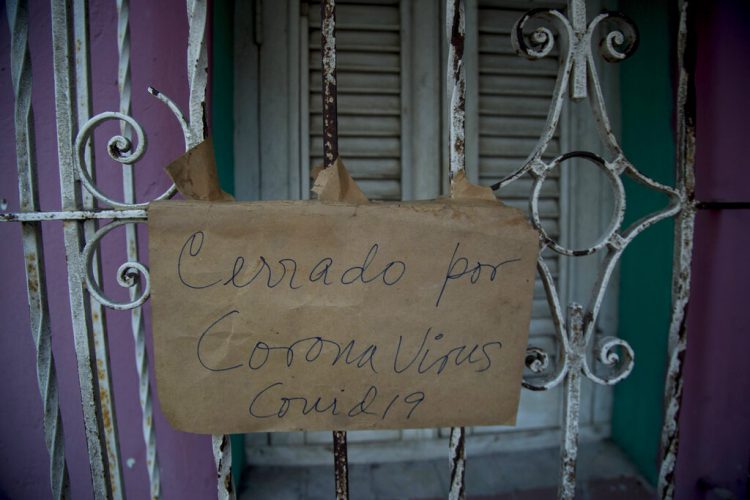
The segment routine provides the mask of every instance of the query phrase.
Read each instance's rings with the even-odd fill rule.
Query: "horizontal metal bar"
[[[148,211],[144,209],[134,209],[132,210],[105,210],[97,211],[93,210],[71,211],[33,212],[20,212],[4,213],[0,214],[0,222],[36,222],[60,220],[64,221],[71,220],[104,219],[147,219],[148,215]]]

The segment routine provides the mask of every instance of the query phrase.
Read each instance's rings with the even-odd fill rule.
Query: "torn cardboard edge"
[[[317,194],[320,201],[327,202],[343,202],[355,204],[364,204],[370,202],[349,173],[340,157],[337,157],[332,168],[325,168],[321,165],[314,167],[310,173],[314,183],[312,191]],[[467,179],[465,170],[461,169],[451,180],[450,199],[455,200],[482,200],[500,203],[491,188],[471,183]]]
[[[216,165],[212,138],[209,137],[168,165],[165,170],[173,181],[178,191],[187,199],[206,201],[233,201],[234,197],[224,191],[220,188]],[[316,167],[310,172],[314,182],[312,190],[321,202],[341,202],[355,204],[366,204],[370,201],[349,173],[340,157],[337,157],[331,168]],[[491,188],[474,184],[467,180],[465,170],[460,169],[451,180],[450,198],[454,200],[481,200],[499,202]]]
[[[318,200],[325,202],[342,202],[354,204],[369,204],[369,200],[359,187],[356,182],[349,173],[340,157],[337,157],[333,165],[329,168],[315,167],[310,174],[315,176],[312,191],[318,195]]]
[[[178,192],[188,199],[206,201],[234,201],[234,197],[220,189],[215,159],[212,139],[210,137],[191,149],[168,165],[165,170],[175,184]]]
[[[481,200],[492,201],[500,203],[491,188],[474,184],[467,180],[465,170],[461,169],[455,174],[451,180],[451,189],[450,198],[454,200]]]

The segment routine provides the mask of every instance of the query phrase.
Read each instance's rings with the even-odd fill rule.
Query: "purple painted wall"
[[[48,455],[41,428],[42,409],[35,373],[35,351],[30,333],[19,225],[0,223],[0,274],[3,278],[0,294],[2,325],[0,340],[0,498],[49,498]],[[130,1],[132,50],[133,115],[147,131],[149,150],[136,168],[138,201],[151,199],[163,191],[169,183],[161,168],[185,149],[179,127],[167,108],[146,93],[146,85],[152,85],[173,98],[184,111],[187,104],[186,52],[187,24],[184,0],[162,1],[134,0]],[[61,222],[44,225],[45,246],[54,351],[60,390],[66,452],[74,499],[92,498],[70,319]],[[148,498],[148,485],[134,355],[134,345],[127,312],[108,311],[107,316],[113,380],[126,494],[131,498]],[[33,95],[41,205],[44,210],[60,209],[59,176],[56,155],[55,116],[49,2],[30,2],[30,35],[33,75]],[[164,498],[214,498],[216,485],[209,437],[176,432],[166,423],[155,400],[155,422]],[[93,113],[118,109],[116,19],[115,2],[90,2]],[[3,2],[0,14],[0,195],[8,199],[8,210],[18,209],[13,110],[8,23]],[[119,166],[106,155],[104,144],[118,129],[117,124],[101,126],[96,137],[97,172],[100,186],[112,196],[121,197]],[[115,270],[125,259],[123,233],[115,230],[103,244],[105,287],[118,297],[125,298],[127,293],[114,282]],[[146,306],[148,344],[150,349],[150,309]],[[142,231],[140,245],[145,259],[146,241]],[[132,468],[125,462],[132,457]]]
[[[712,488],[729,490],[738,498],[747,498],[750,467],[750,376],[750,295],[747,290],[750,279],[750,210],[699,211],[696,227],[692,290],[688,316],[688,345],[685,364],[684,396],[680,422],[681,441],[676,469],[677,499],[718,498]],[[750,162],[748,158],[750,95],[750,65],[747,60],[750,49],[750,5],[739,0],[726,0],[713,5],[704,1],[698,8],[696,81],[697,105],[697,156],[696,161],[697,199],[701,201],[750,201]]]

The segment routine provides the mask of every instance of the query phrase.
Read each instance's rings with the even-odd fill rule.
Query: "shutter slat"
[[[556,78],[552,77],[544,77],[505,75],[498,75],[492,73],[480,74],[479,85],[479,92],[486,95],[495,95],[512,94],[516,96],[523,96],[527,95],[545,97],[549,98],[553,92]]]
[[[550,102],[550,98],[538,97],[529,97],[522,99],[517,96],[488,95],[480,93],[479,102],[479,108],[480,118],[482,115],[499,116],[510,116],[539,117],[546,118],[548,111]]]
[[[396,137],[400,135],[400,119],[396,116],[373,116],[351,115],[344,115],[339,117],[338,123],[340,136],[353,135],[380,135],[385,134]],[[316,114],[310,116],[310,131],[311,135],[322,135],[322,119],[321,115]]]
[[[555,198],[540,198],[538,204],[540,218],[544,219],[547,218],[556,220],[559,216],[559,201]],[[506,204],[526,212],[529,206],[528,197],[525,199],[515,199],[511,198],[501,200]]]
[[[501,178],[514,172],[524,164],[526,158],[516,157],[517,158],[484,156],[480,158],[480,178],[493,179],[490,184],[494,183]],[[547,179],[559,177],[559,171],[556,169],[548,172]],[[549,154],[542,157],[549,160]],[[520,182],[520,179],[514,182]]]
[[[543,130],[546,119],[537,117],[501,116],[489,114],[479,117],[479,128],[483,136],[522,137],[529,137],[538,138]]]
[[[479,142],[479,150],[480,156],[499,156],[503,155],[514,156],[520,156],[526,154],[533,150],[539,140],[535,138],[503,137],[481,135]],[[547,154],[556,156],[560,153],[559,141],[556,139],[551,140],[547,149]]]
[[[400,91],[400,78],[398,74],[388,73],[382,73],[374,76],[372,71],[366,72],[347,71],[337,73],[337,84],[340,92],[345,92],[360,89],[377,87],[383,91],[387,90]],[[311,91],[319,92],[322,84],[322,74],[319,69],[315,69],[311,71],[310,80],[310,87]],[[377,85],[373,85],[376,81]]]
[[[355,179],[361,179],[376,180],[381,179],[396,180],[400,180],[400,162],[398,158],[392,157],[364,158],[352,156],[348,156],[344,159],[346,168]],[[315,166],[324,164],[322,156],[311,158],[311,165]]]
[[[400,59],[399,54],[359,51],[337,50],[336,55],[337,74],[340,71],[347,71],[347,68],[361,67],[377,69],[386,72],[398,72],[400,67]],[[310,68],[320,68],[321,62],[321,54],[319,50],[310,50],[309,59]]]
[[[337,47],[347,48],[354,47],[376,47],[381,46],[398,47],[400,43],[400,37],[398,31],[368,30],[353,30],[343,29],[337,22],[336,31],[336,37]],[[321,38],[321,30],[316,28],[309,31],[309,48],[312,49],[320,50]]]
[[[397,5],[354,5],[338,2],[336,6],[337,30],[339,23],[346,26],[346,23],[361,24],[369,25],[372,28],[388,29],[389,25],[398,27],[400,22],[400,14]],[[320,27],[320,9],[318,5],[311,5],[309,12],[309,25],[318,28]]]
[[[393,201],[401,199],[400,182],[395,180],[385,181],[376,181],[365,179],[361,179],[357,181],[359,186],[367,197],[372,200],[389,200]]]
[[[525,75],[545,75],[554,76],[557,74],[558,66],[557,60],[549,57],[533,61],[528,60],[515,54],[487,54],[479,53],[479,59],[480,75],[484,73],[489,74],[503,74],[508,75],[512,74]]]
[[[400,97],[389,95],[366,95],[344,94],[338,96],[338,113],[341,115],[366,115],[370,114],[385,115],[400,114]],[[310,113],[322,113],[322,100],[319,93],[311,93],[310,100]]]
[[[342,158],[355,157],[371,157],[376,158],[380,156],[389,157],[398,157],[400,154],[400,137],[353,137],[339,136],[339,149],[342,153]],[[318,150],[322,151],[323,143],[321,136],[312,136],[310,139],[310,147],[313,151]]]

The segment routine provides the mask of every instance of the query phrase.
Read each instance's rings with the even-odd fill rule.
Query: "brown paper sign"
[[[441,200],[426,202],[356,205],[300,202],[215,203],[166,201],[150,205],[149,223],[155,357],[158,393],[162,410],[175,428],[185,431],[207,433],[296,430],[409,428],[460,425],[515,424],[531,308],[538,239],[523,213],[495,202]]]

